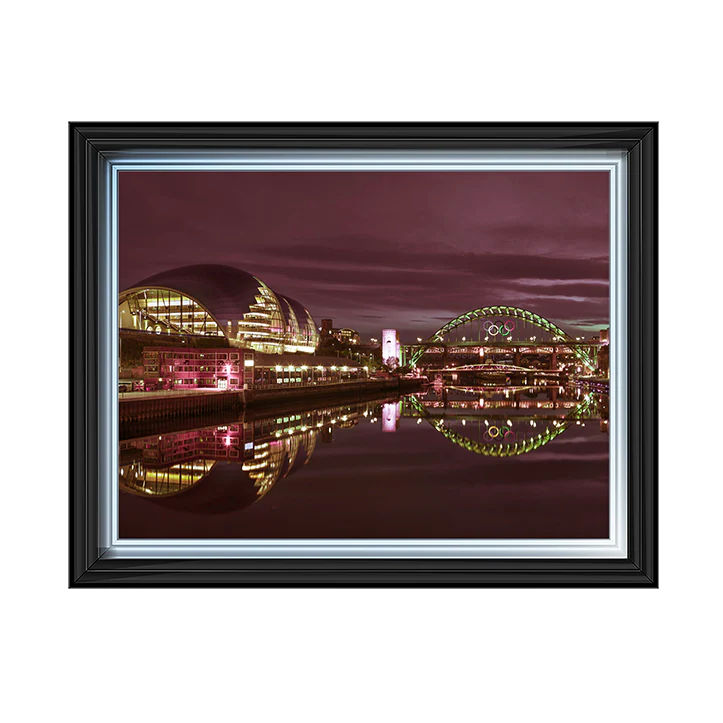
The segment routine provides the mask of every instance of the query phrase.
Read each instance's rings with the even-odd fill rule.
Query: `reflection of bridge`
[[[498,354],[509,354],[513,356],[513,367],[520,367],[524,355],[549,355],[548,368],[555,371],[564,365],[566,356],[576,369],[594,370],[598,365],[598,353],[601,343],[574,339],[558,326],[534,313],[518,307],[502,306],[488,306],[469,311],[444,325],[426,341],[407,347],[407,362],[412,366],[446,366],[450,355],[473,354],[482,357]],[[491,371],[487,366],[479,371]],[[530,330],[535,333],[531,336],[527,335]],[[422,365],[423,357],[427,363]]]
[[[587,394],[569,407],[562,408],[563,414],[515,414],[510,417],[510,410],[503,414],[493,414],[486,410],[471,414],[469,408],[457,408],[445,406],[434,406],[435,402],[426,402],[416,396],[407,396],[406,416],[416,416],[419,422],[426,421],[446,438],[464,449],[481,455],[497,457],[511,457],[528,453],[547,444],[573,425],[584,425],[584,420],[594,418],[596,402],[593,394]],[[460,422],[465,431],[459,430]]]

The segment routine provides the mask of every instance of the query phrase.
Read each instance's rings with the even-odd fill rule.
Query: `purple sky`
[[[120,286],[121,290],[154,273],[187,264],[216,263],[237,266],[263,279],[271,288],[303,303],[317,320],[333,317],[335,326],[357,328],[365,341],[387,327],[398,328],[403,342],[429,336],[451,318],[476,307],[497,304],[521,306],[555,322],[570,333],[589,333],[609,324],[609,197],[607,173],[597,172],[259,172],[123,172],[120,183]]]

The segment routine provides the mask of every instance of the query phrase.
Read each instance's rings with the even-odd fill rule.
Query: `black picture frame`
[[[69,123],[70,353],[69,585],[73,587],[184,586],[301,587],[433,587],[658,587],[658,495],[657,484],[658,288],[657,238],[658,196],[658,123],[334,123]],[[628,443],[627,558],[623,559],[232,559],[107,559],[99,540],[99,467],[104,463],[99,450],[98,423],[105,411],[99,397],[99,307],[103,292],[99,263],[103,202],[99,190],[108,155],[130,149],[156,150],[225,149],[453,149],[458,151],[488,149],[607,149],[625,152],[628,172],[627,220],[628,246]]]

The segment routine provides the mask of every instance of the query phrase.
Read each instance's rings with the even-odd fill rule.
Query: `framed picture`
[[[657,123],[546,124],[212,124],[72,123],[70,129],[71,377],[70,586],[657,586]]]

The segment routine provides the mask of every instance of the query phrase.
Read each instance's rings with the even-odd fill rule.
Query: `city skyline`
[[[557,323],[572,335],[593,333],[609,324],[609,183],[607,174],[598,172],[369,172],[238,173],[234,172],[125,172],[120,179],[120,289],[165,269],[194,264],[227,264],[258,276],[281,292],[304,302],[319,326],[322,318],[333,318],[335,326],[357,329],[364,341],[380,335],[382,328],[397,328],[404,343],[429,336],[451,318],[476,307],[500,303],[529,309]]]

